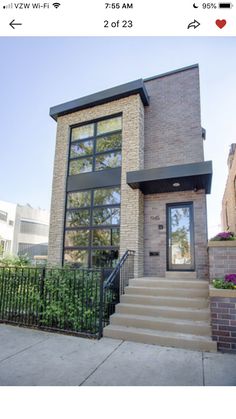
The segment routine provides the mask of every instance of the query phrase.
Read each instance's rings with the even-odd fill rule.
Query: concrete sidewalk
[[[206,353],[127,342],[105,338],[98,341],[38,331],[0,324],[0,386],[101,386],[197,386],[236,386],[236,356],[231,354],[211,353]]]

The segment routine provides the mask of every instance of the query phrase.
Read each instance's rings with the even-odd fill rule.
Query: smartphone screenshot
[[[236,1],[223,2],[138,0],[125,1],[77,0],[11,2],[0,0],[0,258],[0,397],[7,415],[33,416],[58,415],[62,417],[81,413],[89,417],[125,415],[158,415],[187,417],[202,414],[205,408],[219,418],[232,410],[232,391],[236,383],[236,11]]]

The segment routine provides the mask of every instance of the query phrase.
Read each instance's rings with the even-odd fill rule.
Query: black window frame
[[[106,155],[117,152],[120,152],[122,160],[122,113],[118,113],[120,114],[111,115],[91,121],[88,121],[80,124],[72,125],[70,128],[70,136],[69,157],[68,172],[68,176],[75,176],[70,174],[70,162],[79,160],[92,158],[92,170],[87,172],[82,172],[75,174],[77,175],[85,173],[88,173],[102,171],[101,169],[96,170],[96,157],[100,155]],[[113,135],[120,133],[121,137],[121,147],[119,147],[100,152],[97,152],[97,140],[104,137],[109,137]],[[116,118],[121,117],[121,129],[117,130],[110,131],[106,133],[98,134],[97,131],[97,124],[102,121]],[[87,141],[93,141],[93,152],[90,154],[82,155],[78,157],[71,157],[71,147],[75,144],[83,143]],[[91,124],[95,125],[94,126],[94,136],[72,141],[72,135],[73,129],[83,126]],[[108,168],[104,168],[103,170],[107,170],[111,169],[110,167]],[[114,166],[116,167],[122,167],[121,166]]]
[[[97,250],[119,251],[119,246],[115,245],[111,245],[103,246],[93,245],[93,231],[102,229],[111,231],[112,230],[116,230],[120,233],[120,224],[110,224],[102,225],[93,223],[93,211],[99,209],[112,208],[116,208],[120,209],[121,197],[121,189],[120,185],[117,185],[113,187],[96,188],[82,191],[80,190],[72,192],[67,192],[66,201],[65,218],[65,222],[63,244],[63,264],[66,264],[65,258],[65,254],[67,251],[80,250],[84,250],[88,252],[88,267],[92,267],[93,252]],[[66,231],[81,231],[84,230],[89,230],[89,237],[88,246],[65,246]],[[119,203],[109,204],[104,204],[94,205],[94,199],[95,191],[100,190],[119,190],[120,194],[120,198]],[[88,225],[83,226],[69,227],[66,226],[67,212],[75,211],[79,211],[82,210],[89,210],[89,215],[90,221]],[[90,206],[82,206],[74,208],[68,208],[68,195],[72,193],[77,193],[79,192],[90,192],[91,195]]]

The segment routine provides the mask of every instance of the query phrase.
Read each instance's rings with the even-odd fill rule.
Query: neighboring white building
[[[23,205],[15,204],[3,201],[0,201],[0,248],[1,256],[4,256],[8,254],[17,255],[22,255],[27,254],[32,260],[35,255],[40,256],[47,255],[49,223],[49,212],[38,208],[32,208],[29,204]]]

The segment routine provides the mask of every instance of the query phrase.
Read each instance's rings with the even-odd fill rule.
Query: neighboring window
[[[13,226],[14,224],[13,220],[9,220],[9,222],[8,222],[10,226]]]
[[[0,256],[2,256],[4,252],[5,248],[5,241],[4,240],[0,240]]]
[[[11,249],[11,241],[10,240],[6,240],[5,243],[5,253],[10,253]]]
[[[8,213],[1,210],[0,211],[0,221],[8,222],[7,221],[7,219]]]
[[[34,256],[47,256],[48,252],[48,244],[46,243],[37,244],[27,243],[19,243],[18,246],[18,255],[21,256],[26,255],[31,259],[33,259]]]
[[[71,133],[70,158],[69,169],[69,175],[75,175],[88,172],[108,169],[122,166],[121,165],[122,128],[122,117],[118,116],[78,127],[72,128]]]
[[[113,267],[119,256],[119,240],[120,210],[120,187],[102,188],[89,191],[67,193],[67,207],[65,225],[64,256],[64,262],[74,264],[80,266],[100,266]]]
[[[29,221],[21,220],[20,225],[20,233],[34,235],[46,236],[48,235],[49,229],[48,225],[46,225],[39,223]]]

